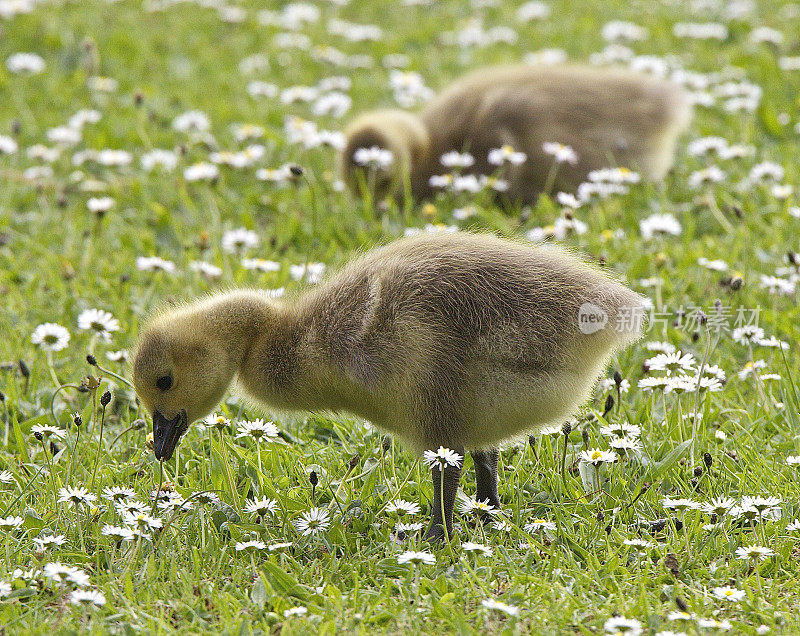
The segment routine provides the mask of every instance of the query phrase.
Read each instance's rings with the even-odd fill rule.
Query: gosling
[[[413,236],[364,253],[328,280],[291,300],[276,300],[257,290],[240,290],[216,295],[156,315],[142,328],[133,362],[135,390],[152,416],[155,458],[168,461],[188,424],[211,413],[235,378],[245,393],[262,404],[284,410],[350,412],[391,433],[416,452],[443,446],[461,454],[470,449],[476,472],[477,498],[499,508],[497,479],[498,443],[566,420],[586,399],[612,353],[640,337],[643,298],[563,250],[484,235],[456,233]],[[452,532],[452,514],[462,467],[449,465],[440,480],[439,468],[432,468],[434,497],[427,539],[438,539]]]
[[[437,96],[419,115],[400,110],[380,110],[359,115],[345,130],[346,143],[338,158],[340,176],[357,195],[367,186],[376,198],[413,196],[416,201],[435,195],[430,178],[450,171],[440,163],[441,156],[453,151],[470,153],[475,163],[461,170],[465,173],[493,175],[499,168],[489,161],[489,151],[498,148],[526,154],[526,160],[516,165],[507,165],[499,174],[508,182],[507,201],[533,203],[543,190],[573,192],[591,171],[607,167],[622,167],[638,172],[645,180],[660,181],[672,165],[678,136],[688,125],[692,110],[684,91],[675,83],[625,70],[576,66],[546,67],[514,66],[481,69],[465,76]],[[359,149],[377,147],[391,152],[391,162],[385,157],[382,165],[365,166]],[[547,141],[571,147],[578,157],[562,157],[562,163],[554,167],[554,157],[542,149]]]

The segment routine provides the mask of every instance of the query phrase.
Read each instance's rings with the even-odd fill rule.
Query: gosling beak
[[[181,410],[173,420],[169,420],[157,410],[153,414],[153,432],[154,452],[156,459],[160,461],[169,460],[172,456],[181,436],[185,433],[188,428],[187,414],[185,410]]]

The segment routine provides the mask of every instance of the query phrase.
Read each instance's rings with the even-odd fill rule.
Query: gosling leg
[[[444,470],[443,485],[439,467],[431,468],[434,494],[432,517],[432,522],[425,535],[424,539],[431,542],[443,540],[447,536],[452,536],[452,525],[453,511],[461,473],[461,466],[447,466]],[[463,447],[452,448],[463,457],[464,453]],[[445,526],[447,530],[447,535],[445,535]],[[444,519],[442,516],[444,507]]]
[[[475,469],[477,489],[476,500],[481,501],[489,500],[487,502],[498,510],[501,506],[498,493],[498,478],[497,469],[499,457],[499,448],[493,448],[488,450],[471,451],[471,453]]]

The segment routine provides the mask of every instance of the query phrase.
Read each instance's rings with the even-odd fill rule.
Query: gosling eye
[[[166,375],[158,378],[156,382],[156,386],[162,391],[167,391],[172,387],[173,383],[173,379],[170,375]]]

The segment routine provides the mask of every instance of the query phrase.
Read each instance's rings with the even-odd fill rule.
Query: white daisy
[[[605,463],[613,463],[617,461],[618,457],[616,453],[612,451],[605,451],[594,448],[596,449],[583,450],[579,455],[580,462],[581,461],[592,464],[596,466]]]
[[[501,147],[492,149],[488,152],[487,162],[493,165],[500,166],[507,163],[513,165],[519,165],[523,163],[527,160],[527,156],[524,152],[516,151],[511,145],[505,145]]]
[[[456,467],[460,467],[463,459],[463,456],[453,450],[440,446],[438,450],[426,450],[423,454],[423,460],[429,467],[441,469],[451,466]]]
[[[745,590],[741,590],[728,586],[723,586],[719,587],[716,587],[712,590],[714,595],[719,599],[733,602],[737,602],[744,598],[746,594]]]
[[[420,512],[420,508],[419,504],[401,499],[396,499],[388,504],[386,507],[386,511],[390,513],[394,513],[400,516],[411,515],[415,515]]]
[[[394,155],[390,150],[382,148],[378,146],[373,146],[369,148],[358,148],[353,153],[352,159],[358,165],[375,169],[385,169],[392,165],[394,161]]]
[[[278,509],[277,500],[264,497],[260,499],[251,499],[247,500],[244,510],[250,514],[255,514],[259,517],[264,517],[268,514],[275,514]]]
[[[578,161],[578,156],[574,149],[570,146],[555,142],[544,142],[542,145],[542,150],[547,154],[553,156],[557,163],[568,163],[574,166]]]
[[[421,551],[407,551],[397,556],[397,562],[402,565],[407,563],[432,565],[436,563],[436,558],[432,553]]]
[[[259,540],[248,540],[250,541],[238,542],[235,545],[236,551],[252,552],[260,550],[266,549],[266,545],[263,541]]]
[[[101,592],[93,590],[74,590],[70,595],[70,602],[75,605],[92,605],[98,607],[102,607],[106,602],[106,598]]]
[[[235,253],[250,249],[257,247],[260,241],[259,236],[254,232],[245,228],[238,228],[224,233],[221,242],[222,249],[229,253]]]
[[[119,331],[120,325],[118,320],[110,313],[103,310],[95,309],[89,309],[81,313],[78,318],[78,328],[87,331],[91,331],[96,334],[105,342],[109,342],[111,337],[111,332]]]
[[[97,500],[97,496],[81,486],[75,487],[68,486],[60,488],[59,492],[59,502],[67,503],[75,505],[89,505]]]
[[[491,598],[487,598],[482,601],[482,606],[487,609],[500,611],[515,617],[519,616],[520,611],[519,607],[502,602]]]
[[[249,437],[259,442],[268,442],[278,437],[279,431],[272,421],[266,423],[263,419],[259,418],[251,421],[243,421],[239,423],[237,430],[236,439]]]
[[[46,351],[58,351],[62,350],[68,346],[70,339],[70,332],[64,327],[55,323],[45,323],[39,325],[34,331],[31,336],[31,343],[39,346]]]
[[[293,522],[298,532],[303,536],[314,535],[326,531],[330,523],[330,519],[328,511],[320,508],[314,508],[302,514],[300,518]]]
[[[59,440],[63,439],[67,433],[65,429],[56,426],[44,424],[46,425],[34,425],[31,429],[31,433],[35,435],[38,438],[42,437],[46,442],[51,436]]]

